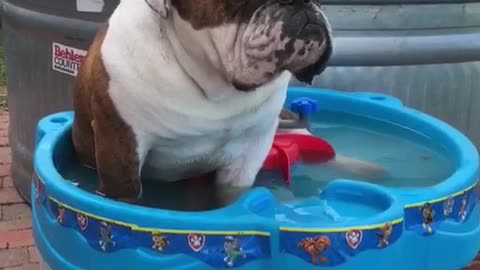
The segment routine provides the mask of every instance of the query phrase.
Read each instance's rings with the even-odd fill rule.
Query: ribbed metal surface
[[[404,101],[406,105],[422,111],[439,118],[447,122],[466,134],[479,148],[480,144],[480,62],[471,62],[467,63],[426,65],[375,67],[330,67],[320,76],[315,79],[314,86],[325,88],[349,91],[365,91],[386,93],[394,96]]]
[[[52,42],[59,43],[76,48],[86,50],[94,36],[99,23],[106,20],[118,2],[118,0],[105,1],[105,8],[103,13],[76,12],[76,1],[70,0],[4,0],[2,17],[4,42],[6,57],[8,94],[10,115],[10,143],[12,150],[12,175],[15,185],[24,199],[29,201],[30,195],[30,186],[33,167],[33,159],[35,130],[38,120],[48,114],[65,110],[72,110],[72,90],[73,76],[57,72],[52,69]]]
[[[480,148],[480,3],[471,1],[466,2],[446,1],[383,1],[375,6],[371,0],[355,0],[343,2],[339,5],[337,0],[327,0],[329,4],[324,7],[334,29],[334,53],[328,69],[314,80],[313,86],[317,87],[348,91],[364,91],[385,93],[398,97],[407,105],[427,113],[447,122],[464,133]],[[295,80],[292,85],[300,85]]]
[[[352,3],[339,5],[331,4],[323,5],[323,8],[335,30],[349,31],[380,30],[405,30],[409,31],[414,30],[436,30],[443,29],[462,28],[479,26],[480,20],[480,3],[477,1],[457,3],[440,3],[436,0],[425,4],[395,4],[394,1],[378,0],[385,3],[382,5],[375,5],[371,3],[359,4],[354,4],[356,1],[347,1]]]

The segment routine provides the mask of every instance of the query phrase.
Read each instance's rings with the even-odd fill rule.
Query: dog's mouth
[[[293,71],[292,72],[296,79],[303,83],[312,84],[313,80],[315,76],[321,74],[327,67],[329,61],[333,52],[333,48],[332,43],[329,36],[327,37],[324,42],[322,46],[323,47],[322,51],[323,51],[318,59],[312,63],[300,69]]]
[[[236,80],[235,79],[232,83],[233,86],[239,91],[246,92],[250,92],[256,89],[259,85],[257,84],[243,83]]]
[[[289,70],[300,81],[311,84],[315,75],[317,75],[324,71],[332,54],[332,43],[330,35],[330,27],[324,15],[319,11],[302,9],[294,14],[291,19],[287,19],[284,23],[283,30],[286,36],[290,38],[289,42],[294,44],[286,44],[294,48],[290,56],[280,60],[288,71]]]

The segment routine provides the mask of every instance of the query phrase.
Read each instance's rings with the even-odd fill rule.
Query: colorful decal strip
[[[39,204],[40,205],[44,205],[46,200],[47,194],[46,196],[45,186],[44,182],[39,178],[36,172],[34,172],[33,175],[33,182],[35,190],[35,203]]]
[[[480,197],[480,186],[478,182],[476,184],[470,187],[465,190],[448,197],[432,201],[405,206],[405,221],[406,229],[414,231],[422,235],[428,236],[434,234],[436,229],[440,223],[446,220],[451,220],[462,223],[466,221],[479,201]]]
[[[387,247],[399,239],[403,231],[403,219],[399,219],[392,222],[376,226],[361,227],[355,228],[316,230],[307,230],[288,228],[281,228],[280,240],[281,252],[287,253],[298,257],[313,265],[324,266],[336,266],[345,263],[349,258],[367,250],[378,249],[382,249]]]
[[[228,232],[167,230],[152,228],[141,228],[135,225],[112,220],[82,212],[58,201],[47,195],[44,184],[35,172],[33,176],[36,191],[35,198],[37,203],[49,208],[61,225],[79,231],[93,248],[105,252],[113,252],[120,249],[141,247],[164,255],[183,254],[193,257],[215,268],[225,268],[240,267],[256,260],[271,258],[270,236],[269,232]],[[385,224],[350,228],[312,229],[286,228],[280,228],[280,244],[281,252],[296,256],[314,265],[323,266],[335,266],[345,263],[349,258],[367,250],[382,249],[387,247],[398,240],[402,236],[404,225],[407,230],[412,230],[424,235],[432,235],[439,223],[448,219],[458,222],[466,222],[476,205],[480,200],[480,181],[471,187],[446,198],[405,206],[405,217]]]
[[[36,202],[50,208],[51,212],[62,226],[76,230],[85,238],[91,247],[99,251],[108,253],[123,249],[129,249],[144,248],[158,254],[167,255],[183,254],[192,257],[218,269],[240,267],[257,260],[271,258],[270,241],[270,234],[263,232],[216,232],[206,231],[202,232],[140,228],[136,225],[110,220],[79,211],[53,198],[48,198],[42,181],[34,174],[34,180],[36,192]]]

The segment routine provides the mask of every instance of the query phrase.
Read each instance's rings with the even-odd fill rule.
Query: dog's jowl
[[[229,203],[252,185],[271,147],[291,76],[308,83],[325,68],[332,52],[329,26],[317,0],[123,0],[93,42],[79,73],[75,85],[73,141],[77,154],[82,162],[97,169],[100,180],[99,193],[111,198],[126,201],[134,201],[142,194],[140,175],[160,181],[178,181],[214,172],[220,204]]]

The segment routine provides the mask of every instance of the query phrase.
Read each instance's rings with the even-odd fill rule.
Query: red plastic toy
[[[306,163],[319,163],[326,162],[333,159],[335,156],[335,152],[333,148],[329,143],[322,139],[311,135],[297,134],[284,134],[276,133],[272,147],[272,148],[265,161],[263,167],[264,170],[281,170],[284,176],[286,182],[289,186],[291,183],[291,165],[292,165],[301,160]]]

